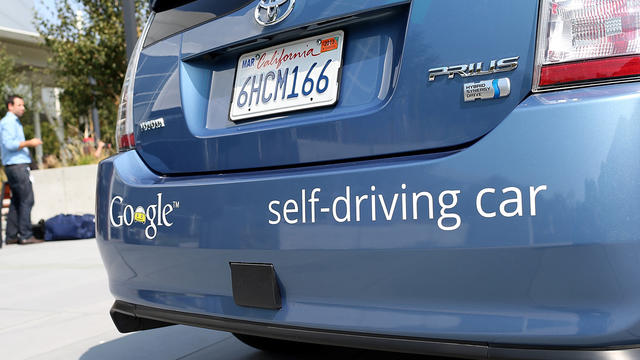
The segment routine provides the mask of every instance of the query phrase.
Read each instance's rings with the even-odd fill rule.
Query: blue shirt
[[[26,147],[19,149],[20,142],[25,141],[23,127],[16,115],[10,112],[8,112],[0,121],[0,138],[1,142],[0,147],[1,153],[1,157],[3,165],[22,164],[27,164],[31,163],[31,159],[28,148]]]

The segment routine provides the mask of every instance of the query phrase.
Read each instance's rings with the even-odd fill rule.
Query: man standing
[[[20,96],[12,95],[6,101],[8,112],[0,121],[1,157],[12,195],[7,221],[6,236],[6,244],[31,244],[43,241],[34,237],[32,232],[31,213],[34,202],[34,198],[30,174],[30,167],[31,159],[28,148],[39,146],[43,142],[38,138],[25,140],[23,127],[19,120],[25,111],[24,101]]]

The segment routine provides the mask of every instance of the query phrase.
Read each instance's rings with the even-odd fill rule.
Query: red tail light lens
[[[119,140],[119,149],[125,150],[126,149],[131,149],[135,147],[135,138],[133,133],[128,133],[130,134],[125,134],[119,137],[118,142]]]
[[[640,76],[640,0],[543,0],[541,4],[534,85],[534,90],[543,90],[550,87],[567,86],[632,78]]]

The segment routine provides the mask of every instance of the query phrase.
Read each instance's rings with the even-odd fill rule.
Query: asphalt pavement
[[[94,239],[86,240],[57,241],[31,245],[5,245],[0,251],[0,359],[5,360],[124,360],[128,359],[145,360],[197,360],[214,359],[235,360],[358,359],[437,360],[433,358],[401,354],[316,346],[306,346],[294,349],[282,349],[282,353],[265,353],[243,344],[229,333],[185,326],[175,326],[121,335],[111,322],[108,311],[113,302],[107,283],[107,277]]]

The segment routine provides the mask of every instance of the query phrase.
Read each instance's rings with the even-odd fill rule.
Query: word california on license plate
[[[262,50],[244,54],[238,59],[230,114],[230,118],[234,121],[272,114],[331,105],[337,102],[344,35],[343,30],[278,45]]]

